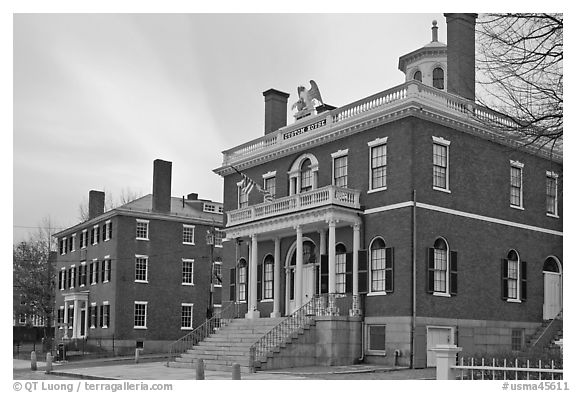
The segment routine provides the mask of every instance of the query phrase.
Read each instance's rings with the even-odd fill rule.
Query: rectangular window
[[[387,144],[381,144],[379,145],[370,147],[370,190],[374,190],[386,188],[387,183]]]
[[[247,275],[246,277],[247,269],[245,265],[244,266],[240,266],[238,269],[238,301],[246,301],[246,283]]]
[[[69,288],[73,288],[75,287],[76,279],[76,270],[75,265],[72,265],[70,271],[70,284]]]
[[[182,259],[182,284],[185,285],[194,285],[194,260],[192,259]]]
[[[546,184],[546,210],[547,214],[553,216],[558,217],[558,176],[556,173],[547,171]]]
[[[81,263],[79,272],[80,274],[80,286],[84,286],[87,285],[87,267],[85,263]]]
[[[204,203],[203,206],[203,211],[206,212],[212,213],[216,212],[216,206],[214,204]]]
[[[522,181],[523,164],[518,162],[511,161],[510,172],[510,206],[513,207],[523,209],[523,179]]]
[[[94,245],[98,244],[99,240],[99,233],[100,235],[99,225],[98,227],[97,225],[92,228],[92,238],[91,236],[92,245]]]
[[[507,283],[507,297],[510,299],[518,299],[518,283],[519,279],[518,268],[518,261],[508,260]]]
[[[140,255],[136,255],[135,258],[135,282],[142,282],[147,283],[148,281],[147,270],[148,272],[148,256]]]
[[[521,351],[524,344],[524,329],[518,328],[516,328],[511,330],[511,350],[514,351]]]
[[[108,328],[110,325],[110,306],[109,304],[106,300],[103,304],[101,314],[101,324],[103,328]]]
[[[271,176],[273,177],[264,178],[264,189],[267,190],[274,198],[276,195],[276,178],[275,176]]]
[[[370,250],[371,256],[371,292],[385,292],[385,283],[386,261],[386,255],[385,248],[374,248]]]
[[[386,325],[367,325],[368,331],[368,351],[384,352],[386,348],[385,346],[386,342]]]
[[[70,251],[73,252],[76,250],[76,234],[73,234],[71,238],[71,240]]]
[[[274,262],[265,262],[264,267],[264,283],[263,292],[264,290],[263,297],[265,299],[273,299],[273,291],[274,269]]]
[[[213,262],[213,267],[212,282],[215,287],[221,287],[222,281],[222,262],[218,261]]]
[[[448,146],[444,144],[434,143],[433,146],[433,188],[444,190],[448,190]]]
[[[60,324],[59,328],[61,329],[63,324],[64,324],[64,306],[60,306],[58,310],[57,323],[59,326]]]
[[[183,238],[183,244],[194,245],[195,241],[194,240],[195,227],[196,226],[183,224],[183,230],[182,234]]]
[[[63,268],[62,268],[59,273],[59,288],[60,290],[64,290],[65,288],[66,274],[66,270]]]
[[[150,221],[146,220],[137,219],[136,222],[136,239],[139,240],[149,240],[148,236],[149,226],[149,222]]]
[[[111,277],[111,260],[109,259],[105,259],[103,262],[103,270],[102,274],[103,282],[109,282]]]
[[[97,303],[91,303],[90,312],[90,328],[93,329],[96,327],[97,321],[96,322],[97,316]]]
[[[219,230],[220,229],[215,229],[214,232],[215,236],[214,243],[216,247],[222,247],[222,243],[223,239],[225,236],[224,232]]]
[[[447,255],[447,251],[442,249],[438,249],[434,248],[434,292],[447,293],[447,270],[448,266]]]
[[[336,292],[341,294],[346,293],[346,254],[336,254]]]
[[[348,186],[347,179],[348,155],[343,155],[345,156],[335,157],[333,161],[333,185],[346,188]]]
[[[134,329],[147,329],[146,323],[147,315],[147,302],[143,301],[134,301]]]
[[[112,231],[112,224],[111,220],[107,220],[109,221],[106,221],[103,227],[103,241],[107,241],[111,239]]]
[[[84,229],[81,234],[80,243],[80,247],[82,248],[86,248],[87,246],[87,229]]]
[[[243,187],[239,186],[238,189],[238,207],[239,209],[244,208],[248,206],[248,194],[245,192]]]
[[[91,284],[96,284],[98,281],[99,265],[99,261],[98,263],[97,259],[94,259],[92,263],[90,264],[90,268]]]
[[[65,248],[66,241],[65,243],[66,238],[61,238],[59,242],[59,252],[62,256],[63,255],[66,253],[66,246]]]
[[[189,330],[193,329],[193,304],[187,303],[182,303],[181,314],[181,329],[184,330]]]

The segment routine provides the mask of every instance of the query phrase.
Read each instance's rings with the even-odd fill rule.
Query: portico
[[[63,339],[74,339],[87,337],[88,327],[88,298],[89,292],[77,292],[64,295],[64,332]],[[70,315],[72,320],[69,324]]]
[[[359,215],[359,191],[331,186],[318,189],[250,207],[230,212],[226,232],[227,239],[237,241],[241,239],[249,245],[248,262],[248,289],[246,318],[260,318],[257,301],[258,281],[259,244],[270,241],[274,242],[273,303],[273,310],[269,316],[276,317],[281,315],[282,299],[285,303],[285,314],[290,314],[310,300],[312,296],[320,293],[320,273],[327,276],[328,303],[325,311],[327,315],[339,315],[334,301],[336,294],[336,232],[341,228],[350,227],[353,232],[353,272],[352,277],[353,297],[358,298],[358,252],[360,248],[360,235],[361,219]],[[321,269],[320,263],[314,258],[310,259],[310,243],[319,248],[320,259],[327,258],[327,272]],[[282,261],[281,248],[281,240],[288,237],[296,239]],[[305,234],[317,234],[319,241],[318,246],[306,238]],[[285,268],[285,292],[281,291],[282,269]],[[257,217],[258,212],[262,218]]]

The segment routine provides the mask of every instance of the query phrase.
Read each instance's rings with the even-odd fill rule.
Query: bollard
[[[140,350],[141,349],[137,348],[135,350],[135,364],[138,364],[139,362],[140,354]]]
[[[37,359],[35,351],[32,351],[31,354],[31,369],[32,371],[36,371],[37,369]]]
[[[241,380],[241,375],[240,366],[238,363],[234,363],[232,367],[232,380]]]
[[[46,356],[46,368],[45,373],[48,374],[52,371],[52,355],[49,353],[47,353]]]
[[[197,360],[196,369],[196,380],[203,380],[205,379],[204,370],[204,364],[203,359],[199,359]]]

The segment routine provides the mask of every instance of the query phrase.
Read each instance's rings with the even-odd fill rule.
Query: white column
[[[295,297],[296,309],[303,305],[302,304],[303,264],[303,245],[302,228],[298,225],[296,228],[296,256],[295,279]]]
[[[88,310],[88,300],[86,300],[85,303],[85,316],[84,320],[85,322],[84,326],[85,328],[84,333],[84,337],[87,337],[88,335],[89,327],[88,322],[89,324],[88,317],[89,319]]]
[[[359,300],[358,285],[358,254],[360,246],[360,224],[353,224],[353,270],[352,274],[353,284],[353,295],[352,308],[350,311],[350,316],[357,316],[361,315]]]
[[[280,311],[280,292],[281,284],[280,286],[281,274],[280,246],[280,238],[274,238],[274,280],[273,284],[274,290],[273,311],[270,317],[273,318],[277,318],[281,316]]]
[[[68,310],[69,306],[67,301],[64,301],[64,336],[62,336],[66,339],[68,339],[68,324],[67,326],[68,320]]]
[[[326,235],[325,237],[326,232],[325,229],[320,229],[319,233],[320,239],[320,255],[326,255]]]
[[[78,334],[79,316],[79,308],[80,310],[79,303],[80,303],[78,299],[75,299],[74,302],[73,326],[72,329],[72,339],[78,338]]]
[[[260,314],[257,308],[257,276],[258,256],[257,235],[253,233],[252,240],[250,250],[249,273],[249,281],[248,304],[248,311],[245,317],[250,319],[259,318]]]
[[[336,293],[336,287],[335,289],[336,281],[336,252],[335,248],[336,244],[336,224],[334,220],[330,220],[329,225],[329,230],[328,253],[328,272],[329,276],[328,289],[328,293],[332,294]]]

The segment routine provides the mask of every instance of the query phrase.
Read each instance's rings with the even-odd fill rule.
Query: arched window
[[[238,301],[246,301],[247,297],[247,263],[245,259],[241,258],[238,263]]]
[[[336,293],[342,294],[346,293],[346,247],[342,243],[336,244]]]
[[[273,299],[274,270],[274,257],[269,254],[265,258],[263,264],[264,268],[263,277],[263,299]]]
[[[386,292],[386,251],[384,239],[378,237],[373,240],[370,246],[370,292]]]
[[[434,242],[434,246],[428,250],[428,292],[433,294],[443,296],[456,295],[457,291],[457,253],[454,251],[450,251],[447,241],[443,238],[439,238]]]
[[[551,272],[556,273],[560,273],[560,270],[559,265],[557,261],[554,257],[548,257],[545,261],[543,268],[543,271]]]
[[[421,71],[416,71],[413,76],[413,79],[418,81],[421,82],[422,82],[422,75]]]
[[[517,250],[510,250],[506,258],[502,260],[502,298],[511,301],[520,301],[525,299],[526,295],[526,266],[525,262],[521,262]]]
[[[304,192],[312,190],[313,180],[313,175],[311,166],[312,166],[310,159],[306,158],[302,163],[300,167],[300,192]]]
[[[438,67],[433,70],[433,87],[440,89],[444,89],[444,71],[442,68]]]

